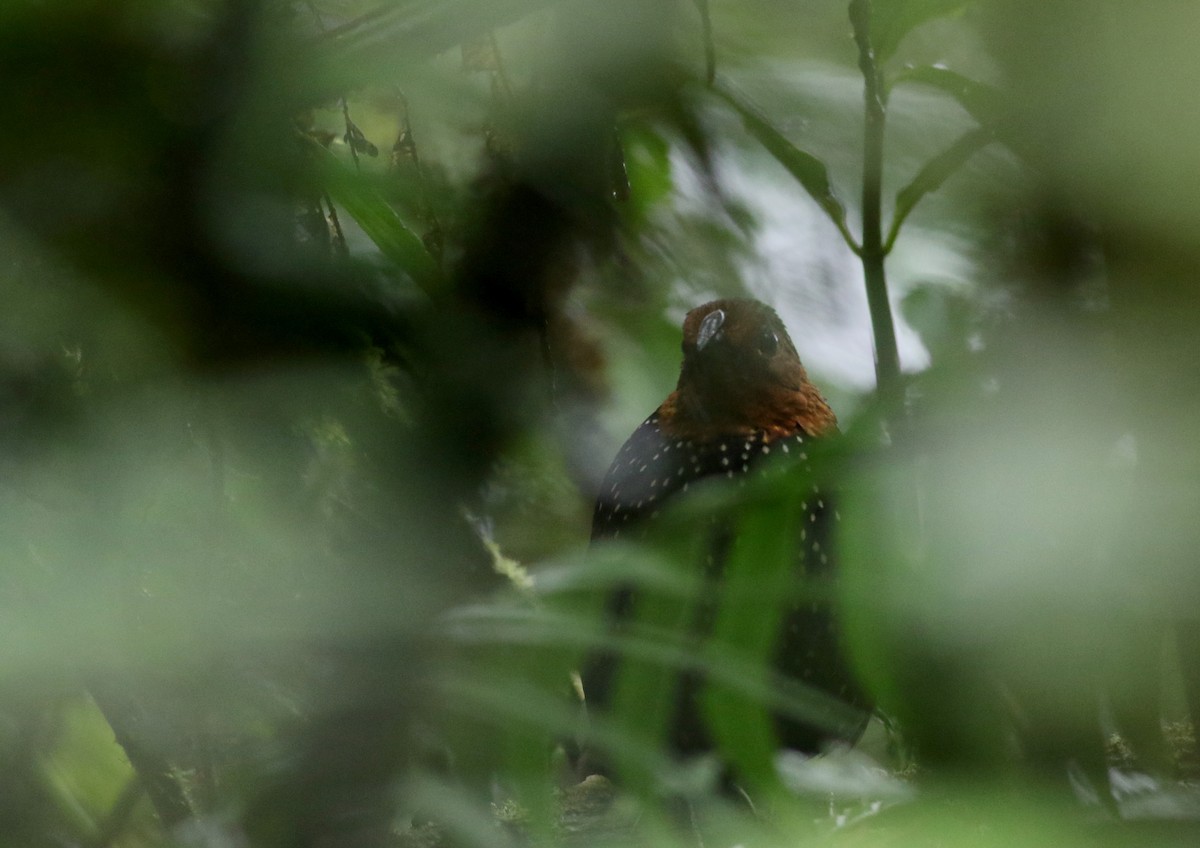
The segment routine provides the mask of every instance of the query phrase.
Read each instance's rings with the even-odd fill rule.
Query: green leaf
[[[619,731],[657,747],[666,747],[672,728],[671,723],[675,713],[680,678],[675,669],[626,653],[617,670],[612,702],[612,716]],[[700,586],[691,564],[703,560],[703,550],[708,541],[705,533],[671,534],[660,541],[666,559],[692,584],[685,595],[651,592],[641,585],[635,595],[633,615],[628,626],[630,632],[652,632],[661,637],[661,644],[684,650],[689,642]],[[636,764],[618,755],[617,766],[620,774],[632,787],[650,790],[653,785],[652,776],[645,774]]]
[[[331,153],[321,148],[325,155],[325,187],[331,196],[355,221],[386,257],[412,278],[427,293],[432,294],[440,285],[442,272],[420,238],[407,227],[392,208],[366,177],[356,173]]]
[[[668,144],[661,135],[646,127],[639,125],[628,125],[621,128],[620,137],[622,158],[629,187],[631,205],[634,212],[639,218],[643,217],[659,202],[670,194],[672,186]]]
[[[995,140],[994,132],[986,128],[976,128],[963,135],[948,148],[927,162],[914,179],[897,193],[893,221],[884,246],[885,253],[890,252],[904,221],[919,201],[926,195],[936,190],[975,153]]]
[[[706,651],[706,666],[720,666],[724,655],[738,656],[741,675],[765,688],[772,675],[772,657],[783,617],[782,599],[787,598],[796,556],[795,523],[787,501],[778,501],[750,511],[739,524],[721,582],[719,606]],[[739,778],[760,789],[775,784],[774,755],[777,745],[773,721],[765,703],[748,695],[743,686],[733,687],[709,678],[702,697],[702,705],[712,736],[724,758],[736,768]]]
[[[372,63],[385,62],[389,64],[423,61],[454,46],[476,39],[494,29],[502,27],[562,0],[395,0],[353,20],[324,32],[317,42],[331,68],[337,68],[339,63],[352,63],[354,69],[372,73]]]
[[[782,164],[813,198],[838,228],[846,242],[857,252],[858,246],[847,229],[845,208],[833,190],[827,167],[820,159],[796,146],[771,124],[764,114],[726,80],[719,80],[711,89],[739,113],[748,131]]]
[[[974,80],[954,71],[938,66],[919,66],[903,70],[894,80],[893,85],[903,82],[914,82],[936,88],[950,95],[981,125],[991,125],[997,123],[1009,109],[1005,96],[996,88]]]
[[[916,27],[936,18],[946,16],[958,11],[972,0],[875,0],[871,5],[871,41],[878,61],[882,64],[894,53],[904,38]]]

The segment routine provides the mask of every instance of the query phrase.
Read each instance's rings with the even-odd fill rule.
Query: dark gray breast
[[[761,431],[748,435],[732,435],[704,442],[673,437],[663,431],[657,412],[643,421],[621,448],[602,482],[594,509],[591,541],[621,537],[623,533],[642,535],[642,521],[655,517],[663,505],[675,494],[687,492],[694,483],[705,478],[745,480],[745,475],[758,469],[773,456],[793,456],[806,464],[805,435],[801,433],[768,442],[766,434]]]

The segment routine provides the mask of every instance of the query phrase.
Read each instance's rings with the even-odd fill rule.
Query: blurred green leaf
[[[924,196],[935,191],[973,155],[994,140],[994,135],[989,129],[977,128],[963,135],[948,148],[927,162],[912,181],[897,193],[893,220],[884,245],[885,254],[890,252],[908,215]]]
[[[676,574],[675,590],[656,591],[641,583],[633,583],[632,611],[615,635],[620,638],[643,642],[657,657],[626,647],[619,651],[609,713],[616,731],[629,740],[654,750],[664,750],[678,707],[682,670],[692,663],[689,647],[689,635],[699,597],[700,583],[696,574],[686,565],[699,561],[700,553],[707,541],[707,533],[694,532],[686,534],[664,534],[655,547],[663,563]],[[611,751],[618,773],[633,786],[647,792],[653,789],[657,776],[646,772],[640,758],[629,758],[627,748]],[[663,662],[663,650],[679,659],[675,662]],[[607,629],[613,625],[606,619],[601,623]],[[622,584],[615,584],[605,594],[615,590]]]
[[[396,0],[324,33],[319,41],[333,67],[348,62],[372,75],[378,73],[379,63],[411,62],[424,61],[439,53],[484,35],[493,29],[504,26],[562,0],[428,0]]]
[[[633,207],[639,219],[643,218],[656,204],[668,197],[673,187],[670,164],[670,147],[663,137],[649,128],[636,124],[629,124],[622,127],[620,136],[626,173]]]
[[[893,80],[893,86],[903,82],[912,82],[940,89],[955,99],[981,125],[990,126],[996,124],[1011,109],[1008,100],[998,88],[968,78],[964,75],[946,68],[934,65],[923,65],[904,69]]]
[[[370,183],[369,179],[354,172],[334,155],[321,148],[323,153],[325,185],[333,199],[345,209],[385,256],[428,294],[433,294],[441,287],[442,275],[436,261],[419,237],[407,227],[383,197]]]
[[[846,226],[846,214],[844,206],[834,192],[827,167],[820,159],[796,146],[773,125],[768,118],[727,80],[719,79],[711,89],[738,112],[751,135],[762,144],[771,155],[791,173],[835,224],[848,245],[857,251],[857,245]]]
[[[742,676],[766,686],[787,600],[791,598],[796,549],[794,531],[797,525],[787,502],[778,502],[749,511],[737,525],[732,549],[725,564],[717,613],[708,645],[710,656],[712,646],[741,655]],[[778,744],[771,716],[761,700],[756,701],[710,678],[703,693],[702,706],[718,749],[747,784],[761,790],[778,784],[773,757]]]
[[[874,0],[871,4],[871,40],[878,60],[882,63],[892,56],[904,38],[915,28],[933,19],[955,13],[972,0]]]

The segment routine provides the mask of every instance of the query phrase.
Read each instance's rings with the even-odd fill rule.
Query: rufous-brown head
[[[677,388],[662,406],[662,425],[675,435],[695,439],[713,438],[728,434],[764,431],[769,439],[801,432],[814,437],[836,429],[836,418],[824,398],[810,381],[784,325],[775,312],[765,304],[751,299],[720,299],[702,305],[688,312],[683,325],[683,361]]]

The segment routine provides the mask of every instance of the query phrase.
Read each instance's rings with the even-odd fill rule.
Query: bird
[[[682,362],[677,387],[622,445],[602,481],[594,507],[591,534],[592,547],[610,540],[643,541],[659,522],[661,511],[711,481],[746,482],[786,458],[811,470],[809,452],[815,444],[838,435],[837,417],[817,387],[811,382],[783,322],[772,308],[756,300],[728,298],[710,301],[689,311],[683,321]],[[783,679],[814,687],[848,707],[835,718],[817,723],[776,712],[771,718],[780,747],[815,755],[834,742],[854,743],[870,718],[870,702],[849,668],[829,600],[813,601],[811,596],[791,601],[783,616],[774,651],[773,671]],[[798,521],[795,575],[806,580],[827,581],[836,571],[831,529],[838,517],[830,494],[806,479]],[[674,756],[685,758],[710,752],[714,744],[698,703],[704,672],[686,671],[679,675],[667,743]],[[713,618],[713,601],[735,529],[714,516],[705,562],[697,563],[704,580],[692,627],[692,644],[702,643]],[[588,713],[603,713],[611,704],[620,657],[611,650],[597,651],[584,665],[581,675]],[[619,630],[629,620],[639,590],[634,584],[614,587],[605,607],[609,627]]]

